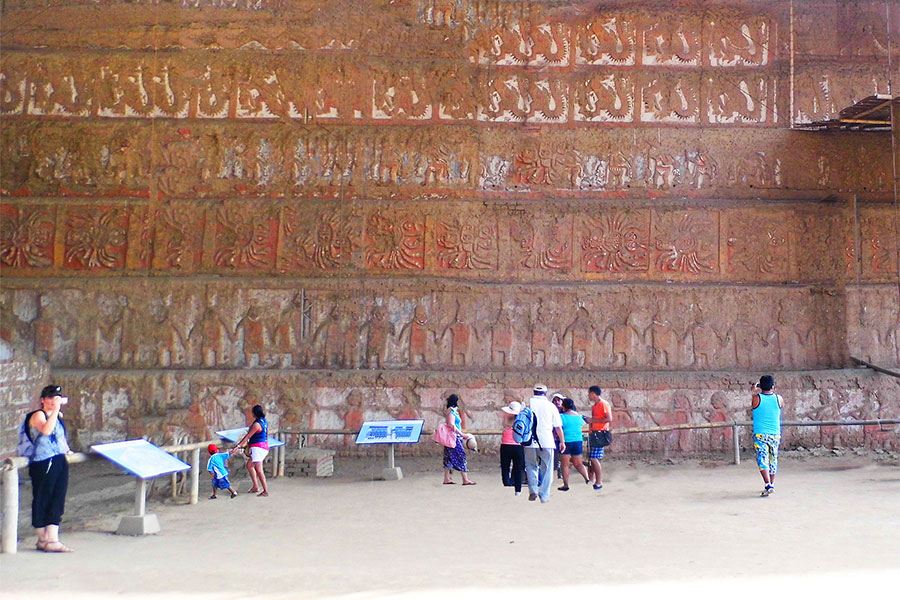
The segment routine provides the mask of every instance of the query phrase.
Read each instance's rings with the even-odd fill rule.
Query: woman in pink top
[[[524,448],[514,440],[512,427],[515,417],[522,410],[522,405],[518,401],[513,401],[507,406],[501,408],[504,413],[504,430],[502,434],[500,450],[500,462],[503,485],[507,487],[514,487],[516,496],[520,495],[524,476]]]

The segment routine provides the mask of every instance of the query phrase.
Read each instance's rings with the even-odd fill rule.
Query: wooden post
[[[740,443],[741,425],[732,425],[733,440],[734,464],[739,465],[741,460],[740,451]]]
[[[2,472],[2,530],[0,544],[0,553],[14,554],[17,550],[17,546],[19,507],[19,477],[17,468],[8,468]]]
[[[280,447],[279,455],[278,472],[279,477],[284,477],[285,464],[286,446],[287,445]]]
[[[197,504],[199,497],[199,484],[200,462],[200,449],[194,449],[191,453],[191,477],[190,500],[190,504]]]
[[[170,476],[171,482],[171,494],[172,498],[177,498],[178,474],[173,472]]]

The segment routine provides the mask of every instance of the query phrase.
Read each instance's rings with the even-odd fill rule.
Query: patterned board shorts
[[[760,470],[765,470],[772,474],[777,473],[778,452],[780,441],[780,435],[760,434],[753,434],[757,463]]]
[[[591,446],[589,449],[589,459],[603,459],[605,454],[605,447],[595,447]]]

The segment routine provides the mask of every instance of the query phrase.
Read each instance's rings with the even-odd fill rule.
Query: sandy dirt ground
[[[196,506],[153,498],[147,506],[158,516],[163,531],[155,536],[129,537],[113,535],[119,515],[132,511],[133,480],[106,466],[75,465],[69,510],[62,538],[77,551],[71,555],[37,553],[25,513],[17,555],[0,555],[0,598],[294,598],[317,597],[366,598],[544,598],[561,595],[583,597],[612,593],[618,597],[801,598],[813,595],[886,593],[900,582],[900,466],[897,461],[875,461],[865,457],[783,458],[775,495],[760,499],[761,479],[752,461],[737,466],[721,461],[679,461],[674,464],[619,460],[605,461],[605,487],[598,494],[578,480],[569,492],[553,491],[550,503],[531,502],[501,486],[494,458],[477,455],[470,466],[476,486],[443,486],[437,459],[398,458],[405,478],[393,482],[373,480],[385,464],[379,459],[338,459],[334,478],[283,478],[271,481],[271,497],[244,495],[208,500],[208,479],[201,478],[201,501]],[[242,492],[249,484],[242,469],[234,479]],[[23,484],[26,514],[31,491]]]

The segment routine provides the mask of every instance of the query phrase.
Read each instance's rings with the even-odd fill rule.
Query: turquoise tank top
[[[779,406],[777,394],[769,394],[759,393],[760,402],[759,406],[753,410],[753,428],[754,434],[771,435],[780,435],[781,415],[781,407]]]
[[[563,413],[560,415],[562,420],[564,439],[566,443],[583,441],[583,437],[582,428],[584,424],[584,420],[581,415],[571,415]]]

